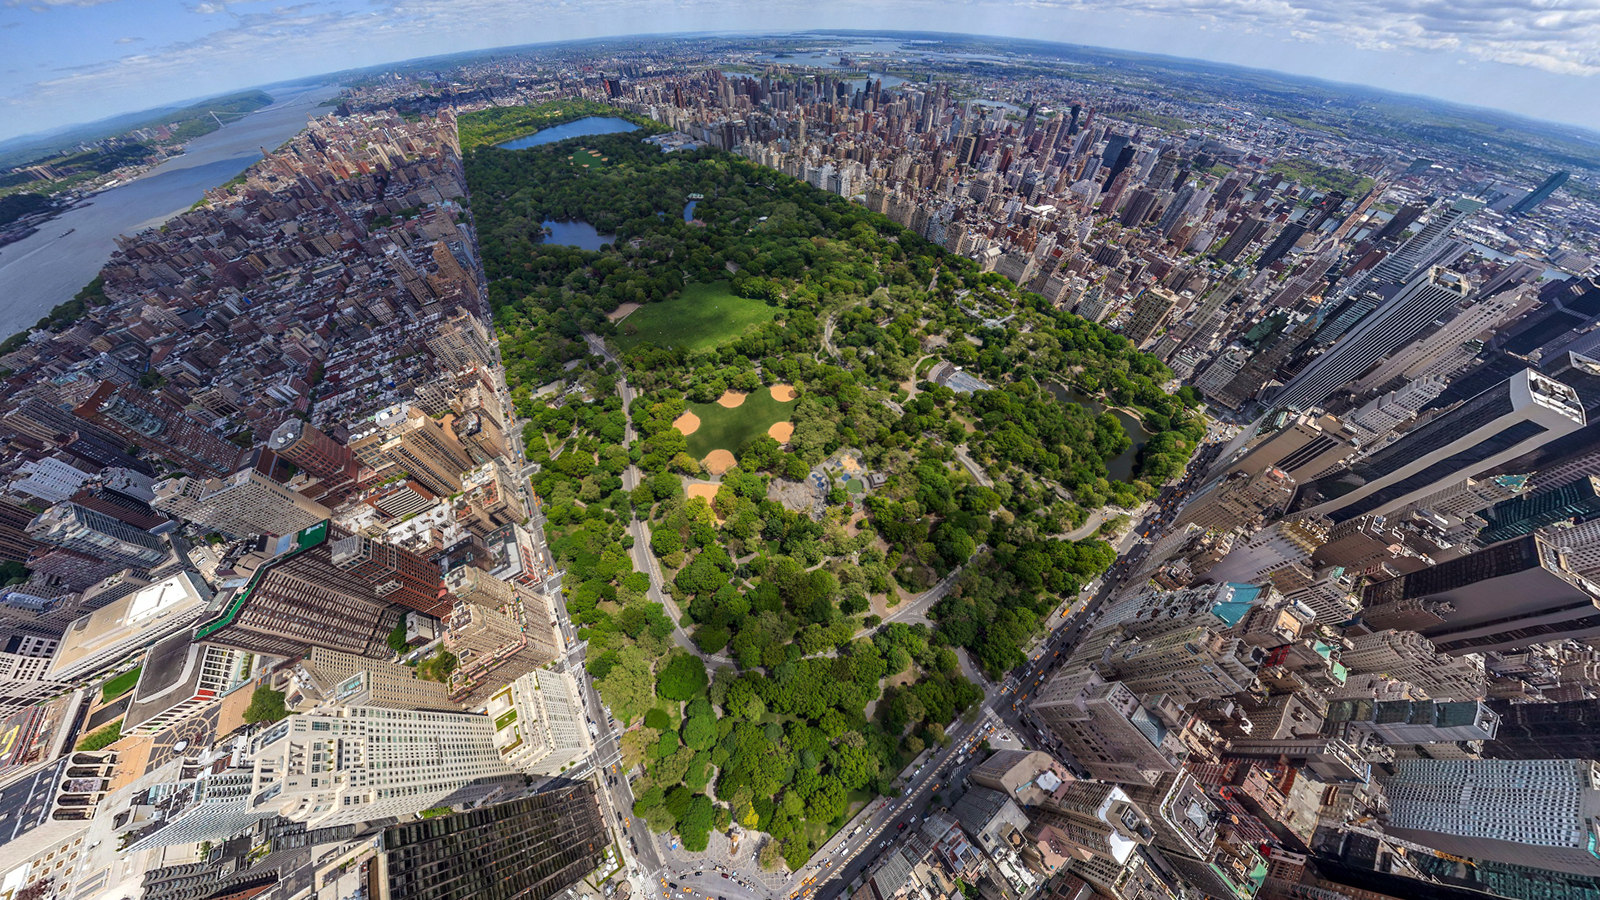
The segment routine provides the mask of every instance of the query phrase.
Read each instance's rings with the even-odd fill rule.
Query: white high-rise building
[[[495,746],[493,723],[486,716],[367,707],[347,707],[293,715],[253,738],[250,753],[254,761],[254,805],[315,828],[369,821],[391,816],[406,817],[437,806],[479,802],[498,791],[522,787],[524,777],[508,766]]]
[[[223,478],[200,479],[184,476],[164,480],[154,485],[155,500],[151,505],[162,513],[192,521],[204,527],[241,537],[256,534],[286,535],[298,532],[330,517],[330,511],[321,504],[276,481],[254,468],[245,468]]]
[[[1600,842],[1600,763],[1590,760],[1568,759],[1547,760],[1417,759],[1396,762],[1396,774],[1383,781],[1390,808],[1384,833],[1458,856],[1591,876],[1600,875],[1600,860],[1591,848]]]
[[[1374,398],[1353,412],[1342,417],[1341,421],[1351,429],[1364,445],[1374,445],[1394,431],[1397,426],[1414,418],[1419,410],[1442,393],[1447,385],[1443,378],[1431,377],[1411,381],[1399,389]]]
[[[578,684],[570,674],[536,670],[523,675],[489,697],[486,712],[495,725],[495,742],[506,762],[519,771],[539,775],[554,775],[591,751]]]

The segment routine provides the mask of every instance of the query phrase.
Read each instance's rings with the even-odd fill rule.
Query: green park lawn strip
[[[137,682],[141,672],[141,668],[137,667],[112,678],[102,684],[102,702],[109,702],[133,689]]]
[[[701,423],[698,429],[686,438],[689,454],[697,459],[702,459],[714,450],[723,449],[735,454],[745,442],[757,436],[766,434],[771,425],[791,418],[797,401],[781,402],[774,399],[768,386],[762,386],[748,395],[740,406],[731,409],[714,402],[689,404],[687,409],[698,417]]]
[[[677,298],[663,302],[646,304],[623,321],[618,342],[626,348],[647,340],[661,346],[680,347],[689,351],[709,349],[738,336],[749,326],[772,320],[778,311],[759,299],[742,298],[732,293],[726,281],[688,284]]]

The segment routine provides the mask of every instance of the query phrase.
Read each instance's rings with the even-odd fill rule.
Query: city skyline
[[[0,106],[12,112],[0,125],[0,141],[38,135],[152,108],[149,104],[177,105],[227,92],[459,54],[492,52],[554,43],[636,37],[838,35],[838,45],[866,35],[907,33],[850,31],[859,24],[858,9],[825,5],[763,6],[759,15],[736,5],[686,3],[669,14],[625,0],[606,3],[607,15],[593,15],[595,5],[550,4],[534,12],[505,0],[475,0],[471,3],[364,4],[346,0],[319,0],[278,7],[262,2],[130,3],[125,0],[10,0],[0,7],[0,44],[8,50]],[[1374,1],[1323,9],[1308,1],[1249,0],[1203,6],[1179,0],[1151,0],[1131,5],[1096,0],[1041,4],[983,4],[903,3],[883,10],[889,20],[938,21],[941,36],[1031,40],[1203,62],[1430,99],[1600,131],[1600,9],[1550,10],[1526,23],[1520,6],[1492,0],[1455,12]],[[342,67],[330,70],[326,46],[337,43]]]

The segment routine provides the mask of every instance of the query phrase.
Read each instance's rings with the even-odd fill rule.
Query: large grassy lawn
[[[126,693],[135,687],[141,672],[141,667],[134,668],[102,683],[102,702],[109,702]]]
[[[750,325],[772,320],[778,311],[761,300],[742,298],[732,293],[727,282],[689,284],[674,300],[645,305],[620,323],[618,342],[625,348],[646,340],[662,346],[677,346],[691,351],[711,348],[740,334]]]
[[[722,449],[736,454],[745,441],[767,432],[774,423],[790,420],[797,401],[782,403],[772,398],[769,387],[763,386],[748,395],[740,406],[730,409],[715,403],[689,404],[687,408],[701,420],[700,428],[686,438],[689,453],[697,459],[702,459],[713,450]]]

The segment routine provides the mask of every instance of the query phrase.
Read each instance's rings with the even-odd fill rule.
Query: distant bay
[[[38,232],[21,241],[0,247],[0,338],[28,329],[52,308],[69,299],[96,275],[116,248],[115,237],[157,226],[193,205],[208,190],[233,178],[261,158],[261,148],[274,149],[304,128],[309,117],[332,112],[318,104],[338,94],[336,85],[318,85],[270,91],[275,103],[189,143],[184,154],[163,163],[142,177],[92,196],[90,205],[74,209],[45,223]]]

